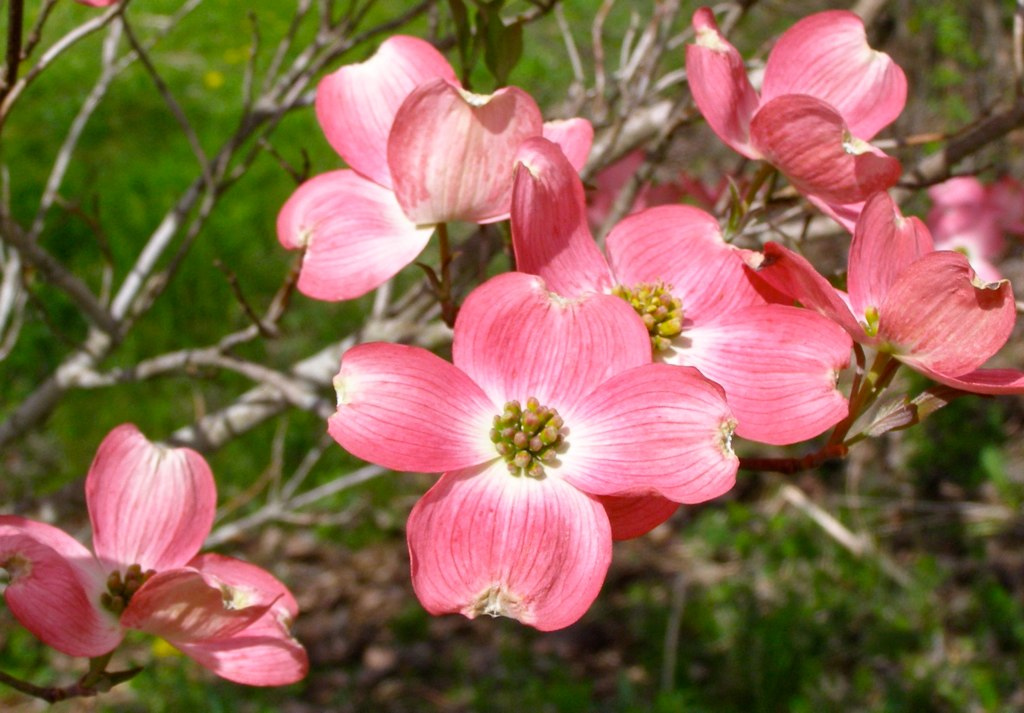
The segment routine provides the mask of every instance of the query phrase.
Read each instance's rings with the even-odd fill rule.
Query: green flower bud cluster
[[[114,571],[107,578],[107,591],[100,596],[100,603],[104,608],[116,615],[120,615],[127,606],[131,598],[146,581],[156,574],[155,570],[150,569],[143,572],[140,565],[134,564],[128,567],[123,577],[120,571]]]
[[[542,406],[536,398],[530,396],[524,410],[518,401],[511,401],[505,404],[503,413],[494,417],[490,438],[496,449],[506,462],[510,473],[516,476],[526,476],[538,479],[545,477],[544,465],[554,465],[557,461],[557,455],[564,445],[562,430],[564,422],[555,409]]]
[[[682,333],[683,311],[681,301],[671,294],[669,286],[659,282],[654,284],[641,283],[632,288],[619,285],[612,289],[613,294],[627,301],[641,317],[650,334],[654,351],[664,351],[670,347],[673,339]]]

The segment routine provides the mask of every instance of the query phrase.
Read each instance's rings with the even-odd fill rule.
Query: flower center
[[[133,596],[143,584],[157,573],[152,569],[143,572],[140,565],[134,564],[128,567],[123,576],[120,571],[114,571],[107,578],[107,591],[101,595],[100,602],[103,607],[115,615],[120,615],[127,606]]]
[[[496,449],[508,465],[509,472],[516,476],[525,476],[540,479],[545,476],[544,465],[557,465],[557,453],[564,452],[566,445],[563,430],[564,422],[555,409],[541,405],[535,397],[529,397],[524,410],[518,401],[510,401],[505,404],[503,413],[494,417],[490,438]]]
[[[612,293],[628,302],[640,316],[648,330],[654,351],[663,351],[669,348],[673,339],[682,333],[683,312],[681,300],[673,296],[668,285],[660,282],[654,284],[642,283],[631,288],[619,284],[613,288]]]

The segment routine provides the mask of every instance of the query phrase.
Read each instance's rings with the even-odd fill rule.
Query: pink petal
[[[309,669],[308,655],[300,643],[290,636],[286,627],[274,611],[270,610],[248,627],[230,637],[191,642],[171,641],[174,646],[220,677],[241,684],[257,686],[275,686],[293,684],[305,677]]]
[[[272,605],[282,613],[294,618],[298,613],[298,606],[293,596],[286,586],[266,570],[251,563],[214,553],[205,553],[196,556],[188,563],[189,567],[216,578],[234,590],[233,596],[236,606],[241,602],[246,606],[258,605],[263,606]]]
[[[842,116],[853,135],[866,141],[897,118],[905,105],[907,90],[906,78],[901,68],[886,54],[871,49],[867,41],[863,22],[852,12],[837,10],[813,14],[799,21],[782,35],[768,57],[762,88],[762,102],[766,103],[777,97],[789,94],[806,94],[828,103]]]
[[[686,67],[689,86],[695,102],[711,128],[726,144],[744,156],[754,159],[760,158],[759,152],[750,142],[750,122],[759,104],[759,99],[748,78],[743,59],[735,48],[721,35],[711,10],[703,6],[695,12],[692,22],[696,33],[696,43],[686,46]]]
[[[542,129],[542,137],[558,145],[573,167],[578,172],[582,170],[586,163],[593,142],[594,134],[593,126],[588,120],[581,118],[573,118],[564,120],[553,120],[544,123]]]
[[[904,218],[896,204],[886,192],[879,192],[867,201],[857,223],[850,249],[848,276],[849,297],[855,313],[864,315],[869,307],[879,308],[885,300],[886,294],[902,272],[919,258],[933,249],[931,234],[917,217]]]
[[[338,410],[328,421],[328,431],[346,450],[363,459],[395,470],[433,472],[466,467],[494,459],[498,455],[488,437],[495,416],[501,412],[504,402],[492,402],[467,375],[448,362],[420,348],[384,343],[357,345],[343,355],[340,370],[334,381],[338,396]]]
[[[751,135],[754,144],[767,160],[778,168],[800,192],[817,196],[831,203],[855,203],[894,185],[900,176],[901,168],[899,162],[851,135],[841,116],[829,105],[819,99],[803,95],[784,95],[762,105],[751,122]]]
[[[390,188],[392,184],[387,161],[387,141],[395,115],[405,98],[419,85],[436,78],[457,82],[455,72],[444,57],[428,42],[411,36],[393,36],[383,42],[374,55],[363,63],[346,65],[321,80],[317,88],[315,107],[318,119],[330,144],[345,160],[350,167],[378,184]]]
[[[85,492],[93,530],[94,550],[108,570],[123,570],[135,563],[146,569],[160,570],[183,565],[198,552],[211,528],[216,506],[216,489],[211,470],[201,455],[188,448],[172,448],[152,443],[132,424],[125,424],[112,430],[100,445],[86,480]]]
[[[1004,211],[994,199],[999,193],[996,185],[991,193],[974,176],[960,176],[930,187],[927,193],[934,203],[927,217],[928,224],[933,233],[938,249],[962,249],[974,263],[974,257],[984,260],[998,257],[1005,248],[1005,238],[1000,224]]]
[[[133,596],[121,616],[122,626],[147,632],[176,644],[227,638],[247,628],[271,608],[269,604],[236,603],[231,592],[215,577],[190,568],[182,568],[159,572],[150,578]]]
[[[644,535],[669,519],[680,508],[680,504],[656,495],[628,496],[602,495],[597,498],[604,506],[610,522],[613,539],[618,541],[630,539]]]
[[[588,229],[583,186],[575,170],[558,146],[538,136],[523,143],[516,156],[511,216],[511,230],[517,270],[542,277],[549,289],[565,297],[575,297],[589,291],[604,291],[612,287],[612,278],[607,264]]]
[[[849,365],[851,337],[838,325],[815,312],[781,305],[762,305],[731,312],[686,330],[682,342],[689,343],[665,361],[697,368],[704,376],[721,385],[738,423],[736,434],[745,438],[777,445],[796,443],[816,436],[845,417],[849,411],[846,399],[836,386],[839,373]]]
[[[629,287],[660,282],[670,284],[672,294],[682,301],[685,318],[691,322],[700,322],[714,315],[754,304],[764,304],[765,300],[747,276],[741,252],[724,241],[717,220],[702,210],[689,206],[674,205],[654,207],[627,217],[614,227],[606,239],[609,261],[619,284]]]
[[[524,140],[542,134],[542,120],[538,106],[529,95],[516,87],[505,87],[488,96],[471,94],[443,79],[425,83],[411,93],[397,113],[388,142],[388,160],[397,198],[409,218],[418,225],[435,224],[454,220],[481,222],[509,212],[515,152]]]
[[[930,252],[907,268],[890,290],[885,302],[880,308],[879,336],[899,358],[913,368],[920,368],[954,377],[973,371],[995,354],[1008,338],[1013,328],[1016,314],[1012,289],[1007,281],[987,285],[976,280],[965,256],[958,252]]]
[[[460,613],[472,619],[480,614],[506,616],[545,631],[563,628],[579,620],[596,597],[604,580],[611,557],[611,532],[603,506],[555,476],[538,479],[510,475],[503,462],[491,466],[445,474],[418,502],[410,515],[407,528],[414,590],[424,607],[433,614]]]
[[[569,408],[597,385],[616,373],[651,361],[650,340],[646,328],[633,310],[625,301],[610,295],[591,293],[573,300],[566,300],[548,291],[540,278],[520,273],[505,273],[491,279],[471,292],[460,310],[453,340],[453,362],[487,393],[493,403],[502,405],[516,399],[522,404],[533,395],[544,405],[560,411]]]
[[[757,270],[756,274],[782,293],[789,295],[809,309],[817,311],[841,326],[859,343],[870,343],[863,326],[854,317],[849,306],[840,296],[838,292],[805,258],[791,250],[770,241],[764,248],[763,257],[759,263],[751,265]]]
[[[121,642],[122,634],[116,618],[98,608],[99,596],[105,586],[104,575],[90,552],[67,534],[53,527],[14,516],[0,516],[0,567],[7,570],[9,578],[4,594],[8,607],[21,624],[46,644],[70,656],[95,657],[111,651]]]
[[[864,206],[864,201],[852,203],[830,203],[819,198],[813,195],[806,196],[808,201],[841,226],[848,232],[852,234],[854,232],[856,223]]]
[[[229,637],[191,642],[174,642],[179,649],[221,677],[243,684],[264,686],[289,684],[299,680],[308,672],[308,658],[304,649],[290,634],[290,625],[299,611],[294,597],[282,583],[262,568],[236,559],[215,554],[202,554],[193,559],[189,565],[215,578],[231,588],[234,604],[270,606],[266,613],[250,625]]]
[[[729,491],[735,481],[738,459],[729,445],[735,422],[720,387],[704,378],[694,369],[662,364],[649,364],[622,373],[601,384],[579,405],[563,414],[568,432],[566,450],[561,456],[557,474],[583,491],[597,495],[634,495],[657,494],[676,502],[689,503],[703,502]]]
[[[391,191],[379,186],[351,171],[343,170],[319,175],[302,184],[288,199],[277,217],[278,240],[288,249],[306,248],[298,284],[299,291],[316,299],[337,301],[359,297],[380,285],[413,261],[426,245],[433,231],[433,227],[419,228],[406,217]]]
[[[1013,369],[980,369],[957,376],[952,376],[935,371],[915,363],[914,368],[924,374],[939,382],[961,390],[973,393],[997,395],[1004,394],[1024,394],[1024,372]]]

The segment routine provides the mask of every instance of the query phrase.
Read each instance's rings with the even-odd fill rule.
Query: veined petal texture
[[[854,136],[866,141],[895,120],[905,105],[907,85],[903,70],[886,54],[872,49],[868,44],[863,23],[854,13],[842,10],[814,13],[800,20],[782,35],[771,52],[767,61],[761,95],[762,104],[787,94],[803,94],[815,97],[831,105],[843,118]]]
[[[575,299],[566,299],[548,291],[543,279],[522,273],[505,273],[494,277],[472,291],[463,304],[456,323],[453,341],[453,362],[483,389],[494,403],[502,405],[513,399],[524,405],[531,396],[538,398],[541,404],[559,411],[569,408],[595,387],[616,373],[651,361],[650,338],[640,319],[626,302],[610,295],[591,293]]]
[[[505,87],[488,96],[472,94],[445,80],[439,79],[422,85],[412,92],[399,109],[389,136],[387,153],[395,194],[406,215],[417,225],[436,224],[450,221],[485,222],[509,211],[515,152],[525,139],[542,134],[543,123],[539,108],[527,93],[515,87]]]
[[[161,637],[172,643],[184,643],[227,638],[243,630],[262,616],[269,609],[270,604],[255,604],[238,609],[233,608],[234,604],[225,594],[218,579],[189,567],[159,572],[149,579],[133,596],[121,616],[121,625]]]
[[[494,417],[500,413],[504,402],[492,401],[471,378],[450,363],[421,348],[385,343],[372,343],[354,347],[343,354],[340,370],[334,381],[338,397],[338,410],[328,421],[328,432],[347,450],[360,458],[395,470],[421,472],[435,472],[468,467],[499,457],[488,436]]]
[[[688,82],[695,102],[711,128],[725,143],[739,153],[751,159],[760,158],[760,154],[749,141],[750,122],[759,104],[759,99],[749,80],[744,62],[738,51],[721,34],[710,8],[702,7],[695,12],[692,22],[696,35],[696,42],[686,47],[686,66]]]
[[[675,340],[686,344],[664,359],[668,362],[695,367],[706,377],[721,385],[738,422],[736,434],[745,438],[777,445],[796,443],[816,436],[845,417],[849,411],[847,401],[837,387],[838,374],[849,365],[852,342],[850,336],[838,325],[814,311],[772,304],[751,307],[727,313],[687,330],[683,339]]]
[[[575,407],[563,414],[568,431],[566,451],[561,455],[557,474],[585,492],[597,495],[635,495],[656,494],[679,503],[703,502],[727,492],[734,484],[739,460],[730,447],[735,421],[721,388],[690,368],[660,364],[648,364],[619,374],[600,385]]]
[[[323,78],[318,85],[315,105],[317,117],[328,141],[351,168],[380,185],[390,188],[392,184],[387,161],[387,140],[396,113],[404,100],[418,85],[437,78],[457,82],[455,73],[445,58],[428,42],[412,36],[393,36],[384,41],[373,56],[365,62],[346,65]]]
[[[724,241],[717,220],[706,212],[690,206],[672,205],[654,207],[626,217],[613,228],[607,239],[607,253],[617,282],[627,287],[662,282],[670,286],[672,295],[681,300],[685,318],[688,323],[699,323],[715,315],[756,304],[764,304],[765,300],[748,277],[744,266],[743,253]]]
[[[235,606],[269,606],[266,612],[253,623],[229,637],[188,642],[174,642],[179,649],[221,677],[243,684],[265,686],[285,685],[302,679],[308,671],[309,663],[305,649],[290,635],[290,626],[298,610],[294,598],[285,586],[268,572],[252,564],[216,554],[203,554],[193,559],[189,565],[227,584]]]
[[[511,230],[517,270],[540,276],[551,291],[570,299],[591,291],[603,292],[612,287],[612,277],[607,264],[589,230],[582,183],[575,169],[557,145],[538,136],[524,142],[517,152],[512,195]]]
[[[877,310],[883,303],[889,290],[899,277],[913,262],[933,250],[932,237],[923,223],[916,217],[904,218],[896,204],[887,193],[881,192],[872,196],[866,203],[857,222],[850,248],[848,275],[848,292],[854,312],[862,316],[870,306]]]
[[[544,631],[566,627],[580,618],[598,595],[611,559],[611,534],[605,510],[599,502],[552,475],[541,479],[510,475],[503,462],[489,466],[445,474],[414,506],[407,527],[414,590],[424,607],[433,614],[461,613],[471,618],[481,614],[510,617]]]
[[[908,267],[892,287],[879,311],[879,337],[897,357],[913,367],[921,366],[951,376],[966,374],[981,366],[1004,345],[1012,330],[1017,315],[1010,282],[984,283],[977,279],[965,256],[957,252],[937,251],[926,255]]]
[[[210,468],[201,455],[188,448],[172,448],[152,443],[132,424],[124,424],[111,431],[100,444],[86,480],[85,491],[93,532],[95,553],[108,569],[123,570],[135,563],[144,570],[158,570],[182,566],[198,552],[211,529],[216,505],[216,488]]]
[[[91,552],[64,532],[43,523],[38,523],[14,516],[0,516],[0,567],[7,570],[9,578],[4,594],[8,607],[21,624],[47,645],[70,656],[96,657],[112,650],[121,642],[122,632],[116,618],[101,610],[98,606],[102,575]]]
[[[900,177],[901,167],[899,162],[852,135],[840,114],[830,104],[811,96],[790,94],[780,96],[761,105],[751,122],[752,142],[767,160],[779,169],[801,193],[816,196],[831,203],[848,204],[864,200],[872,194],[890,188]]]
[[[850,307],[840,296],[838,292],[803,256],[777,243],[770,242],[765,245],[761,262],[752,265],[758,275],[774,288],[800,302],[803,306],[816,311],[834,321],[845,329],[856,342],[868,344],[874,343],[866,335],[864,327],[852,313]]]
[[[412,262],[427,244],[434,226],[418,227],[406,217],[392,192],[348,169],[318,175],[299,186],[282,207],[277,219],[278,240],[288,249],[306,248],[297,287],[300,291],[313,298],[334,301],[356,298],[377,287]]]

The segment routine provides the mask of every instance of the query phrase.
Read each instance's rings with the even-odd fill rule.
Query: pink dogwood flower
[[[463,90],[447,60],[429,43],[413,37],[397,36],[387,39],[367,62],[344,66],[319,82],[316,99],[316,115],[330,144],[351,168],[318,175],[302,184],[283,205],[276,222],[279,241],[288,249],[306,249],[297,286],[307,296],[325,300],[343,300],[361,296],[386,281],[409,263],[424,249],[437,224],[453,221],[485,223],[507,218],[514,151],[524,139],[544,134],[561,142],[580,167],[585,162],[593,134],[590,124],[581,118],[545,124],[534,100],[520,88],[506,87],[486,96]]]
[[[953,178],[929,188],[928,194],[932,201],[927,220],[937,250],[956,250],[965,254],[979,277],[989,282],[997,282],[1003,277],[993,263],[1004,253],[1006,245],[1005,233],[1024,233],[1024,195],[1019,184],[1006,178],[987,186],[973,175]]]
[[[693,367],[723,388],[738,422],[737,435],[772,444],[794,443],[817,435],[847,415],[847,402],[836,386],[839,372],[848,365],[852,343],[842,329],[809,310],[769,302],[747,274],[742,251],[724,242],[717,220],[697,208],[679,205],[655,207],[629,216],[613,228],[606,241],[607,262],[587,228],[581,182],[556,145],[541,139],[531,139],[521,147],[517,160],[512,207],[512,237],[518,270],[541,276],[551,290],[570,299],[589,292],[613,293],[635,307],[648,329],[655,358],[664,363]]]
[[[1024,372],[1013,369],[979,369],[1007,341],[1015,322],[1015,303],[1009,281],[987,283],[979,279],[963,254],[953,251],[934,251],[931,234],[917,217],[904,218],[890,196],[883,192],[869,198],[860,217],[851,243],[847,277],[848,295],[834,288],[802,256],[776,243],[767,243],[763,255],[752,261],[760,276],[781,291],[838,323],[858,342],[876,350],[890,354],[913,369],[941,383],[969,392],[992,394],[1024,392]]]
[[[643,529],[652,516],[637,500],[655,496],[678,503],[702,502],[731,489],[739,462],[729,446],[734,422],[721,389],[692,370],[651,363],[648,335],[629,307],[620,300],[596,293],[568,300],[552,293],[539,277],[506,272],[477,287],[465,300],[454,327],[451,363],[421,348],[383,343],[362,344],[345,352],[335,382],[339,408],[329,421],[329,432],[349,453],[398,471],[444,472],[412,510],[407,527],[414,590],[425,608],[433,614],[504,615],[545,631],[565,627],[580,618],[598,594],[610,561],[612,534],[608,512],[596,496],[622,497],[620,532]]]
[[[760,95],[752,86],[740,54],[721,34],[710,9],[700,7],[692,17],[697,41],[687,47],[686,64],[691,93],[709,125],[726,144],[748,158],[765,160],[780,170],[799,191],[830,213],[839,212],[896,183],[901,171],[899,162],[866,143],[900,114],[906,99],[906,76],[888,55],[869,48],[862,21],[850,11],[818,12],[799,21],[781,36],[767,59]]]
[[[304,648],[290,636],[288,627],[297,613],[297,604],[287,588],[270,574],[254,565],[216,554],[197,554],[212,525],[217,497],[213,477],[204,459],[193,450],[168,448],[150,443],[132,424],[116,427],[101,443],[86,479],[86,498],[93,529],[93,552],[56,527],[15,516],[0,516],[0,564],[10,575],[4,598],[16,618],[45,644],[71,656],[99,657],[120,645],[126,629],[138,629],[161,637],[221,677],[244,684],[267,686],[288,684],[304,678],[309,666]]]

